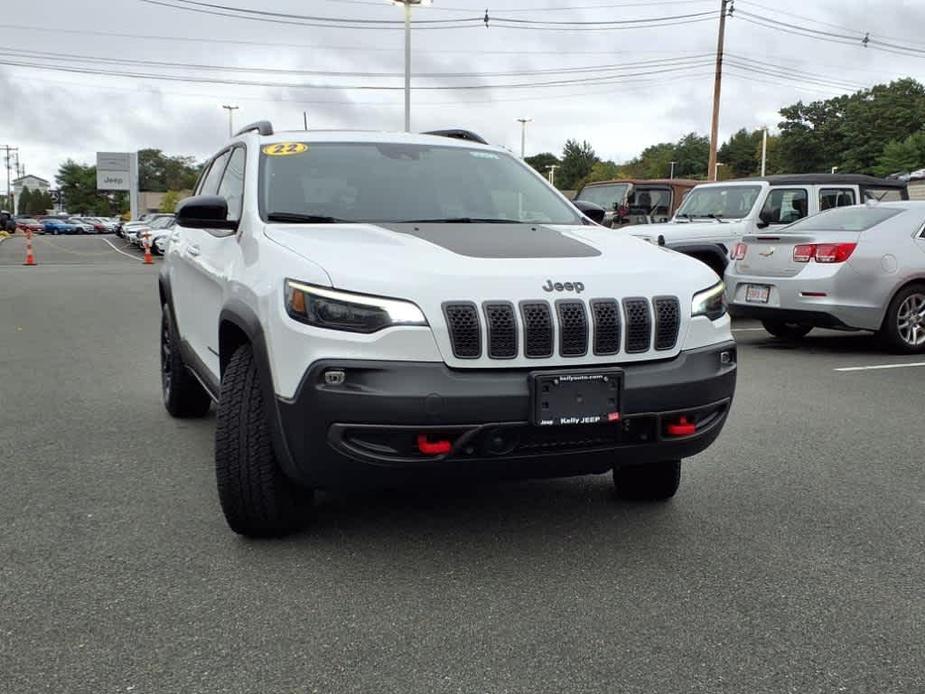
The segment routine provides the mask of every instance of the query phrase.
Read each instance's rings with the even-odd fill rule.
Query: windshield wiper
[[[502,223],[511,224],[528,223],[517,220],[494,218],[456,217],[454,218],[415,219],[409,220],[404,220],[395,223],[493,223],[498,224]]]
[[[693,221],[693,216],[689,214],[685,213],[681,213],[683,214],[678,214],[676,215],[676,219],[685,219],[689,222]]]
[[[272,212],[267,215],[267,221],[298,223],[316,224],[337,223],[346,223],[350,220],[344,220],[329,216],[307,214],[286,212]]]

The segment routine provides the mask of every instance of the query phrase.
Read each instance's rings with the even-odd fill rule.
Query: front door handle
[[[197,256],[200,254],[200,250],[199,246],[195,244],[192,244],[187,247],[188,254],[192,256]]]

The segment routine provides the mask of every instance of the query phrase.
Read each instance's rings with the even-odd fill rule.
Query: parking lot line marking
[[[835,368],[834,371],[841,372],[850,372],[874,370],[880,370],[917,367],[925,367],[925,362],[915,362],[913,363],[908,363],[888,364],[864,366]]]
[[[123,255],[135,261],[142,261],[142,259],[129,254],[115,247],[109,240],[104,238],[105,239],[100,239],[109,245],[114,251]]]

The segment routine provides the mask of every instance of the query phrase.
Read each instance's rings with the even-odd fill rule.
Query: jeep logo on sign
[[[580,282],[567,282],[563,283],[557,282],[554,283],[550,278],[546,284],[542,287],[544,291],[549,292],[557,291],[560,292],[564,291],[569,292],[573,291],[580,294],[585,288],[584,284]]]

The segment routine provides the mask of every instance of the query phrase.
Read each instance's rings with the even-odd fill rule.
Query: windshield
[[[615,205],[624,205],[627,192],[631,184],[627,183],[620,183],[618,184],[595,185],[584,187],[577,197],[578,199],[590,202],[598,205],[602,207],[606,210],[610,210],[614,209]]]
[[[737,186],[699,186],[695,188],[687,195],[676,216],[680,218],[723,218],[734,219],[746,217],[752,209],[761,191],[761,186]]]
[[[265,218],[292,216],[291,221],[298,221],[296,217],[362,222],[445,221],[477,221],[481,220],[555,224],[581,224],[581,216],[569,203],[559,197],[524,164],[503,153],[462,147],[396,143],[281,143],[264,147],[260,171],[261,213]]]
[[[865,231],[903,212],[902,208],[893,208],[854,206],[838,208],[820,213],[797,222],[787,227],[784,231],[797,233],[808,232],[828,231],[835,232],[860,232]]]

